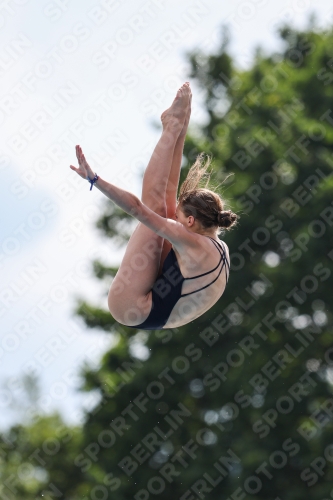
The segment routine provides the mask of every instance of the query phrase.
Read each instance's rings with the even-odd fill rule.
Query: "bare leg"
[[[166,190],[166,214],[167,218],[174,218],[177,205],[177,195],[180,173],[183,152],[185,140],[191,113],[191,93],[190,95],[190,100],[184,124],[175,146],[170,173]],[[159,273],[161,275],[163,263],[172,246],[168,240],[164,240],[160,264]],[[162,123],[164,112],[161,117]]]
[[[177,204],[177,194],[179,182],[181,165],[185,139],[189,123],[191,112],[191,93],[190,96],[190,100],[184,124],[180,134],[178,137],[174,150],[174,154],[166,191],[167,215],[171,218],[174,216]]]
[[[187,112],[190,92],[187,82],[181,87],[180,91],[184,94],[183,99],[179,98],[179,91],[171,107],[162,114],[162,121],[163,129],[162,136],[155,149],[145,172],[143,179],[142,200],[149,208],[153,209],[155,202],[159,207],[162,198],[166,204],[169,196],[173,194],[170,192],[170,176],[176,177],[173,172],[178,170],[178,179],[176,185],[176,194],[179,178],[180,164],[175,170],[175,151],[178,158],[179,156],[179,149],[183,146],[185,137],[179,143],[179,138],[183,133],[184,124],[187,117]],[[182,153],[180,153],[180,163]]]
[[[145,320],[149,313],[151,306],[151,290],[158,274],[164,238],[159,236],[141,223],[139,223],[132,235],[128,243],[125,254],[119,269],[111,285],[108,298],[108,303],[111,314],[118,322],[131,326],[138,324]],[[165,119],[165,125],[161,136],[155,148],[144,175],[142,193],[142,200],[144,204],[166,218],[166,193],[175,147],[185,121],[189,98],[188,88],[183,86],[178,93]]]

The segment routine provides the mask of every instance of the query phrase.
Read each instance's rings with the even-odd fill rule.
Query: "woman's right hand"
[[[76,166],[70,165],[70,168],[80,175],[82,178],[87,180],[88,178],[92,179],[94,178],[94,174],[91,168],[87,162],[80,146],[78,144],[76,147],[76,155],[78,160],[79,166],[79,168],[74,167]]]

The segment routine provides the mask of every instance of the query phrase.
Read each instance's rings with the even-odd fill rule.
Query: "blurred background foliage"
[[[221,45],[214,54],[196,53],[187,55],[191,70],[189,77],[204,92],[207,121],[200,131],[189,135],[186,141],[181,181],[198,153],[204,151],[214,157],[214,180],[221,183],[231,171],[235,173],[221,185],[227,204],[240,215],[239,227],[224,236],[231,252],[232,270],[228,286],[221,300],[201,318],[179,329],[141,332],[118,325],[106,310],[96,309],[81,299],[75,311],[91,329],[97,327],[116,334],[116,346],[104,355],[97,369],[84,368],[82,390],[99,394],[99,404],[85,416],[83,427],[67,427],[58,415],[33,417],[1,434],[0,499],[65,498],[69,500],[175,498],[294,500],[333,498],[332,390],[333,386],[332,312],[333,208],[333,110],[333,31],[321,32],[313,29],[300,33],[289,26],[279,30],[285,49],[268,56],[258,49],[251,69],[238,70],[228,52],[228,35],[222,30]],[[105,236],[123,244],[128,240],[133,221],[107,200],[98,227]],[[106,288],[116,271],[101,262],[92,262],[95,275]]]

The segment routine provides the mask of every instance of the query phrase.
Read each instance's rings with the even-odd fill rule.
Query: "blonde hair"
[[[208,154],[205,161],[203,152],[197,156],[195,163],[191,167],[186,178],[182,184],[179,191],[178,202],[186,217],[192,216],[199,221],[203,228],[207,228],[218,227],[222,229],[229,229],[237,223],[238,216],[230,210],[224,210],[224,202],[218,193],[213,190],[208,188],[210,181],[211,172],[207,172],[212,160]]]

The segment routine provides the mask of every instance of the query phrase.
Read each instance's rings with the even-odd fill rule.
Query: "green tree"
[[[333,449],[329,439],[332,428],[332,384],[333,350],[331,346],[332,314],[330,310],[333,212],[332,201],[333,185],[332,176],[333,112],[330,108],[333,90],[332,52],[333,32],[297,31],[287,27],[279,31],[285,50],[268,56],[258,51],[249,70],[238,70],[229,54],[226,35],[215,54],[196,53],[190,55],[191,76],[203,90],[209,119],[199,135],[188,137],[185,154],[188,166],[201,150],[212,154],[215,161],[215,178],[220,182],[232,171],[235,175],[224,184],[224,194],[241,217],[239,228],[224,236],[231,252],[231,277],[224,296],[213,308],[195,322],[173,331],[137,332],[116,324],[106,311],[94,311],[85,301],[79,304],[77,311],[90,326],[97,325],[119,334],[118,345],[105,355],[99,369],[85,373],[87,390],[100,390],[101,405],[88,415],[84,431],[86,446],[97,442],[95,459],[90,459],[95,476],[110,472],[120,480],[111,498],[117,499],[178,498],[188,499],[197,498],[312,499],[331,498]],[[114,235],[118,221],[126,217],[108,203],[106,214],[100,219],[99,226],[108,235]],[[95,261],[97,278],[111,277],[114,271]]]
[[[1,446],[0,451],[0,498],[4,500],[47,500],[55,498],[65,498],[78,499],[81,491],[91,491],[90,485],[85,487],[85,478],[74,463],[75,458],[81,449],[82,433],[79,427],[70,427],[66,425],[58,414],[46,416],[40,416],[21,424],[14,425],[9,430],[2,433],[0,437]]]
[[[224,236],[230,249],[232,265],[229,283],[221,300],[201,318],[179,329],[141,332],[118,325],[106,310],[97,309],[80,299],[75,312],[92,328],[97,327],[116,334],[117,344],[101,358],[99,369],[84,369],[84,391],[98,391],[101,401],[87,414],[84,426],[66,446],[64,442],[54,465],[50,456],[46,461],[47,479],[69,499],[147,500],[152,498],[209,499],[319,500],[333,498],[333,446],[331,442],[333,406],[333,366],[331,292],[333,200],[332,164],[333,112],[330,108],[333,89],[332,51],[333,31],[321,32],[311,29],[301,33],[287,26],[279,32],[285,47],[278,54],[266,55],[258,51],[249,70],[238,70],[229,54],[226,35],[215,54],[196,53],[189,55],[191,77],[203,89],[208,120],[199,134],[188,137],[185,149],[186,164],[182,173],[182,179],[197,153],[204,151],[214,156],[215,179],[221,183],[230,172],[235,173],[222,186],[228,201],[241,216],[239,227]],[[105,212],[97,224],[105,236],[115,238],[120,222],[131,219],[107,201]],[[93,265],[96,277],[108,285],[116,270],[96,261]]]

